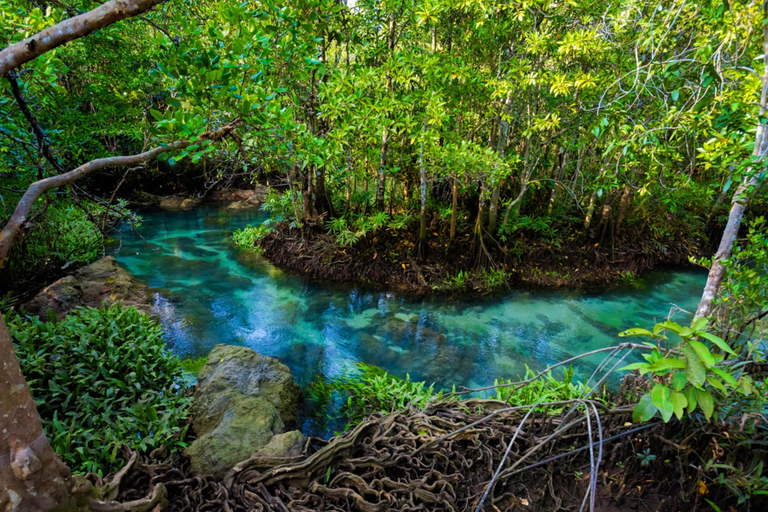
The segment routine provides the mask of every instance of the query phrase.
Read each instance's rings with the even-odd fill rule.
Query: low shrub
[[[232,236],[235,244],[240,247],[255,250],[261,249],[257,245],[258,241],[259,241],[272,231],[271,227],[265,224],[257,226],[251,226],[249,225],[244,228],[235,231]]]
[[[51,320],[46,322],[9,312],[5,316],[23,371],[37,404],[46,432],[54,449],[73,470],[106,474],[122,465],[118,449],[122,444],[143,453],[164,446],[172,451],[184,446],[185,423],[188,416],[189,399],[185,397],[185,386],[179,359],[166,350],[159,324],[135,309],[116,304],[106,309],[78,308],[61,321]]]

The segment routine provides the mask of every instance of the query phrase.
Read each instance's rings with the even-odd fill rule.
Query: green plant
[[[640,459],[640,464],[644,467],[649,465],[658,457],[651,452],[649,447],[642,452],[635,455]]]
[[[271,232],[272,228],[266,224],[262,224],[257,226],[247,226],[234,232],[232,236],[234,242],[237,246],[250,249],[259,250],[258,242]]]
[[[470,272],[461,270],[454,276],[447,275],[445,280],[443,282],[445,287],[456,290],[463,290],[469,286],[470,278]]]
[[[658,344],[644,343],[652,350],[643,356],[646,361],[630,364],[623,370],[638,370],[641,375],[652,374],[655,382],[651,392],[643,395],[633,413],[633,421],[647,421],[659,413],[665,422],[670,420],[673,414],[680,420],[685,412],[689,414],[699,408],[708,420],[714,415],[717,400],[727,401],[734,394],[748,396],[753,394],[753,382],[750,376],[741,373],[732,365],[723,364],[727,356],[736,356],[734,350],[721,338],[705,331],[708,319],[702,318],[695,321],[691,327],[685,327],[669,320],[656,324],[653,330],[634,328],[621,332],[619,336],[642,336],[656,339]],[[680,338],[680,342],[664,348],[661,342],[670,340],[665,332],[671,332]],[[702,341],[708,341],[712,346],[708,346]]]
[[[10,282],[25,279],[46,267],[61,267],[66,264],[79,263],[89,263],[101,255],[104,237],[97,222],[107,221],[104,228],[108,228],[117,221],[126,217],[134,221],[139,219],[128,211],[124,202],[120,202],[107,210],[104,206],[88,200],[80,200],[77,204],[67,199],[59,199],[46,208],[42,208],[28,233],[15,244],[8,260],[7,276]]]
[[[118,449],[122,444],[143,452],[163,446],[173,450],[184,446],[185,423],[188,413],[189,399],[185,398],[181,364],[177,358],[166,350],[159,324],[134,308],[116,304],[106,309],[78,308],[63,320],[43,322],[35,318],[27,319],[13,312],[7,313],[5,318],[25,375],[37,404],[46,432],[53,447],[74,470],[105,475],[121,465]]]
[[[515,405],[528,405],[547,402],[564,401],[583,396],[591,390],[583,382],[573,382],[573,367],[563,369],[563,379],[559,380],[549,373],[520,387],[514,385],[516,381],[501,379],[494,380],[494,385],[498,386],[490,397]],[[525,380],[529,380],[536,376],[536,372],[526,366]],[[548,408],[549,414],[557,414],[562,411],[562,408]],[[602,396],[598,395],[592,397],[601,400]]]
[[[327,420],[333,421],[342,420],[346,421],[346,430],[358,423],[367,416],[375,412],[387,413],[413,406],[424,409],[428,403],[442,397],[444,392],[435,392],[434,385],[427,386],[424,382],[413,382],[408,375],[402,379],[387,373],[380,368],[362,363],[357,363],[354,368],[339,378],[329,381],[323,379],[317,380],[310,384],[308,391],[311,400],[325,403],[336,402],[340,406],[333,408]]]
[[[512,275],[502,268],[487,268],[482,271],[479,276],[481,289],[491,290],[502,286],[506,284]]]

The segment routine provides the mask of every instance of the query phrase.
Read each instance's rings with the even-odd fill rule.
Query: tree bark
[[[725,269],[721,262],[730,257],[748,203],[753,193],[759,188],[764,177],[765,171],[758,172],[750,168],[742,182],[734,194],[728,220],[717,251],[713,259],[712,264],[704,290],[693,320],[709,316],[712,310],[713,302],[724,277]],[[759,161],[763,161],[768,151],[768,135],[766,127],[762,120],[766,116],[768,100],[768,0],[763,1],[763,54],[764,66],[758,123],[752,155]]]
[[[421,199],[420,214],[420,227],[419,234],[418,257],[422,258],[426,257],[427,249],[427,186],[426,173],[424,159],[424,142],[423,139],[420,143],[419,163],[420,165],[420,195]],[[422,135],[424,135],[426,131],[426,121],[422,128]]]
[[[164,2],[166,0],[111,0],[96,8],[83,14],[62,21],[24,40],[7,47],[0,52],[0,76],[4,76],[10,71],[25,63],[30,61],[53,49],[119,21],[141,14]]]
[[[65,510],[73,505],[70,493],[71,475],[68,469],[53,451],[42,429],[42,423],[29,389],[21,370],[4,318],[0,313],[0,427],[0,510],[12,512],[44,512],[56,510]]]
[[[450,231],[449,240],[452,241],[455,237],[456,228],[457,222],[457,214],[458,192],[458,180],[455,175],[452,179],[452,207],[450,223]]]
[[[378,183],[376,195],[376,205],[378,211],[385,211],[386,171],[388,145],[388,131],[386,125],[382,131],[382,140],[380,154],[380,163],[378,175]]]

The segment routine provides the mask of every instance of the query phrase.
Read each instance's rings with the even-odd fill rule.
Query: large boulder
[[[44,319],[50,310],[60,319],[75,307],[82,306],[101,307],[120,302],[126,306],[134,306],[141,311],[149,313],[151,308],[151,297],[146,284],[132,276],[124,269],[118,265],[114,257],[108,256],[79,269],[72,274],[56,281],[42,290],[30,301],[24,305],[25,310]]]
[[[286,429],[295,427],[296,419],[301,402],[301,391],[286,366],[274,358],[263,356],[246,347],[217,345],[210,354],[206,365],[199,374],[192,405],[192,425],[197,437],[184,452],[191,459],[191,470],[197,474],[208,474],[221,477],[238,463],[255,455],[278,457],[294,456],[301,451],[305,437],[297,431],[285,433]]]

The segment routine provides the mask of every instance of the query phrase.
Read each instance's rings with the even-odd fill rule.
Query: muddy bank
[[[485,293],[508,287],[572,288],[598,290],[622,283],[632,284],[640,274],[658,267],[670,265],[689,266],[688,255],[698,255],[701,249],[695,244],[684,241],[663,250],[629,240],[617,241],[613,247],[602,247],[598,244],[575,240],[559,247],[533,240],[520,240],[511,251],[486,240],[484,251],[477,242],[466,236],[445,244],[437,241],[449,237],[436,234],[430,242],[426,258],[417,258],[416,233],[383,231],[367,236],[350,247],[341,247],[333,238],[317,228],[296,229],[283,222],[259,242],[264,255],[277,266],[314,280],[344,282],[421,294],[445,292],[457,293]]]

